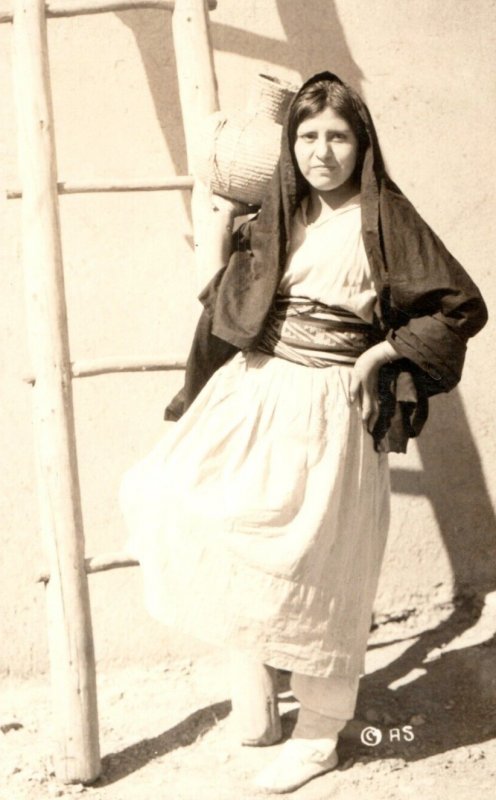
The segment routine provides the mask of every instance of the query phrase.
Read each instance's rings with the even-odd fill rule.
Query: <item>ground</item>
[[[375,800],[412,798],[424,800],[493,800],[496,793],[496,599],[489,595],[484,607],[472,598],[437,612],[437,618],[412,615],[407,620],[383,621],[372,632],[367,657],[367,672],[362,681],[355,720],[346,728],[338,746],[340,763],[336,771],[318,778],[288,796],[297,800]],[[50,767],[50,706],[46,680],[6,681],[0,691],[0,800],[40,800],[84,796],[90,800],[250,800],[258,795],[251,787],[251,776],[272,759],[278,748],[244,748],[237,744],[231,716],[222,659],[215,653],[147,668],[135,667],[103,672],[99,675],[100,731],[103,760],[102,775],[93,786],[59,784]],[[287,687],[287,676],[280,674],[280,694],[285,738],[291,734],[297,707]]]

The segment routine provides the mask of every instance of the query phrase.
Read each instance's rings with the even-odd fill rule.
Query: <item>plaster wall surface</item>
[[[263,68],[295,82],[325,67],[333,70],[364,94],[374,117],[391,175],[481,287],[491,311],[494,302],[495,202],[493,165],[496,161],[494,60],[496,29],[493,1],[375,0],[316,0],[303,4],[287,0],[220,0],[211,17],[221,107],[228,110],[244,105],[254,76]],[[447,602],[458,592],[493,590],[495,579],[495,492],[496,444],[492,406],[496,365],[493,322],[470,345],[462,387],[434,400],[425,432],[407,455],[391,457],[394,516],[376,607],[380,615]],[[72,358],[79,359],[109,355],[186,355],[198,312],[187,193],[124,194],[64,196],[60,200]],[[151,178],[187,171],[168,12],[156,11],[122,12],[49,22],[50,52],[60,179]],[[0,475],[0,605],[0,672],[22,675],[46,670],[47,654],[43,589],[34,581],[44,565],[38,531],[29,388],[21,379],[30,370],[20,254],[20,204],[5,199],[5,187],[17,184],[15,116],[11,84],[11,26],[0,28],[0,198],[2,415],[0,425],[3,465]],[[164,434],[163,406],[182,382],[180,372],[105,376],[78,381],[74,388],[87,553],[120,549],[125,537],[116,502],[120,476]],[[201,648],[152,622],[143,611],[139,570],[129,569],[90,578],[97,657],[101,664],[155,661],[173,652],[194,652]]]

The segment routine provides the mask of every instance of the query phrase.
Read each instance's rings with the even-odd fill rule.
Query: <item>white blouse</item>
[[[339,306],[347,309],[371,324],[377,295],[372,280],[370,268],[362,240],[360,196],[356,195],[335,211],[326,207],[317,221],[309,223],[307,219],[307,197],[302,203],[294,216],[291,243],[285,270],[278,289],[279,294],[296,297],[305,297],[322,302],[330,306]]]

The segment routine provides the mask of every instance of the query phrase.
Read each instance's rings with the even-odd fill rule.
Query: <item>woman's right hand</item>
[[[235,217],[250,213],[250,208],[243,203],[214,194],[201,182],[196,181],[192,193],[192,204],[197,272],[197,284],[199,292],[217,272],[227,264],[231,253],[233,242],[233,229]]]
[[[253,208],[242,202],[225,197],[214,193],[211,196],[211,200],[212,208],[227,216],[228,215],[233,219],[236,217],[246,215],[253,213]]]

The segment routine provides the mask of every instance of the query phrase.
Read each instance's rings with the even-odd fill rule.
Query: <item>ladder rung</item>
[[[71,373],[73,378],[91,377],[104,374],[130,372],[162,371],[181,370],[185,369],[186,359],[183,355],[167,359],[143,356],[134,358],[120,358],[112,357],[90,360],[84,360],[71,362]],[[26,375],[23,380],[27,383],[35,384],[36,378],[32,375]]]
[[[142,9],[157,9],[174,10],[174,0],[78,0],[46,0],[46,16],[50,18],[70,17],[81,15]],[[0,9],[0,23],[13,21],[13,13],[12,8]],[[208,0],[209,11],[217,8],[217,0]]]
[[[91,574],[106,571],[117,568],[121,568],[135,566],[139,566],[139,562],[131,557],[127,554],[122,552],[113,552],[85,558],[85,568],[86,574]],[[36,581],[39,582],[48,583],[50,576],[48,572],[43,572]]]
[[[67,194],[117,192],[150,191],[191,190],[194,184],[194,177],[187,175],[158,180],[122,181],[116,180],[97,182],[89,182],[75,183],[62,181],[57,183],[57,190],[60,195]],[[22,197],[22,190],[18,188],[13,188],[6,191],[7,199],[18,199]]]
[[[110,373],[152,371],[177,370],[185,369],[186,358],[177,356],[167,359],[152,357],[126,358],[105,358],[92,360],[72,362],[72,377],[88,377]]]

